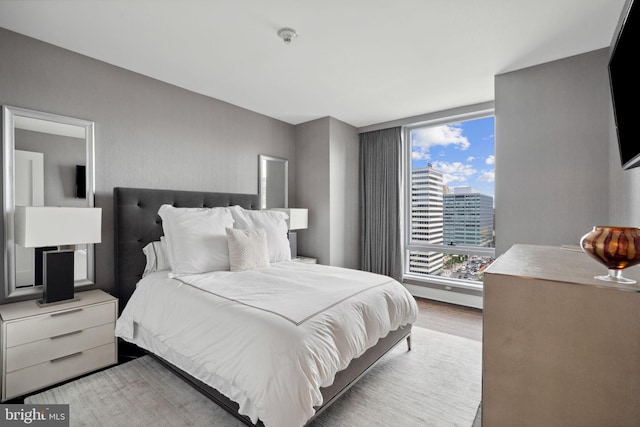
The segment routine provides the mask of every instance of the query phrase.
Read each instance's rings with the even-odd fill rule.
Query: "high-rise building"
[[[417,168],[412,170],[411,189],[411,240],[417,243],[442,244],[443,240],[443,179],[442,172],[433,168],[430,163],[426,168]],[[443,269],[443,256],[442,252],[409,251],[409,272],[424,274],[437,274]]]
[[[445,244],[451,244],[489,247],[494,245],[494,224],[493,197],[483,194],[478,190],[470,187],[453,187],[450,192],[443,197],[444,206],[444,225],[443,240]]]

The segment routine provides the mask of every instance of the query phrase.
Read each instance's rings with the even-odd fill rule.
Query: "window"
[[[406,168],[405,181],[406,197],[405,278],[444,281],[449,285],[471,288],[481,288],[484,269],[493,262],[495,255],[494,167],[495,163],[494,136],[494,117],[485,115],[462,121],[448,121],[405,128]]]

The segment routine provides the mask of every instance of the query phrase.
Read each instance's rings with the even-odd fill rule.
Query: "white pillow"
[[[247,210],[239,206],[234,206],[230,208],[234,221],[234,228],[244,230],[257,229],[261,229],[266,232],[269,257],[269,262],[275,262],[291,260],[291,252],[288,237],[287,238],[288,228],[286,222],[288,216],[285,212],[266,210]]]
[[[177,208],[170,205],[162,205],[158,212],[163,222],[163,228],[166,241],[168,259],[171,266],[171,277],[184,274],[194,274],[212,271],[229,270],[229,255],[225,229],[233,226],[233,219],[228,208]]]
[[[226,230],[229,253],[231,271],[243,271],[258,268],[269,267],[269,257],[266,232],[260,229],[252,230],[244,230],[228,228]]]
[[[162,236],[160,241],[154,241],[149,243],[143,248],[143,252],[146,258],[146,266],[144,271],[142,277],[157,271],[161,271],[170,269],[170,265],[167,257],[166,248],[166,241],[164,236]]]

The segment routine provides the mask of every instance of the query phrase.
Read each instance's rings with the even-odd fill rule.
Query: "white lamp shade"
[[[15,242],[26,248],[38,247],[96,243],[101,243],[101,208],[55,207],[16,206],[14,218]]]
[[[300,208],[276,208],[272,210],[275,210],[285,212],[290,217],[286,220],[289,231],[290,230],[306,229],[308,226],[308,209]]]

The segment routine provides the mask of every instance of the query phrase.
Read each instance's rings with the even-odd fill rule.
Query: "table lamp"
[[[63,246],[97,243],[101,243],[101,208],[22,206],[16,206],[14,218],[15,230],[15,242],[26,248],[46,248],[42,252],[42,274],[43,298],[39,303],[46,304],[67,300],[74,298],[74,250]],[[40,261],[36,258],[36,264]]]

